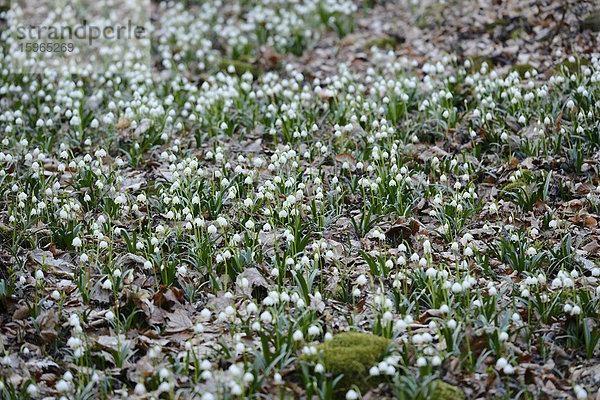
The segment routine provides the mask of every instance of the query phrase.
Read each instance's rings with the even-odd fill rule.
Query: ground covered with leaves
[[[8,73],[9,53],[2,46],[0,88],[0,398],[7,399],[187,399],[296,398],[343,399],[531,399],[600,398],[600,278],[598,223],[600,208],[600,63],[597,51],[600,15],[592,2],[556,1],[463,2],[352,2],[348,0],[215,1],[152,4],[152,65],[134,65],[125,57],[104,73],[31,75]]]

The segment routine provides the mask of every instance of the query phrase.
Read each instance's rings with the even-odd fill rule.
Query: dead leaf
[[[25,305],[23,305],[18,308],[17,308],[13,314],[12,320],[14,321],[26,319],[25,318],[30,315],[30,313],[29,308]]]
[[[593,239],[593,240],[584,246],[583,245],[582,250],[586,251],[589,255],[593,255],[597,254],[600,249],[600,245],[596,239]]]
[[[419,230],[419,223],[415,220],[412,219],[407,221],[405,218],[400,218],[385,232],[386,238],[399,242],[406,240],[409,240],[411,236],[415,235]]]
[[[267,291],[269,286],[268,283],[257,268],[253,267],[244,270],[242,274],[237,277],[237,283],[239,287],[241,287],[240,283],[242,278],[246,278],[248,281],[248,285],[245,287],[243,287],[243,291],[246,296],[252,297],[252,293],[255,288],[261,288]]]
[[[191,320],[188,316],[184,309],[176,309],[173,313],[167,314],[168,324],[167,322],[166,333],[175,333],[193,329],[193,324]]]
[[[131,253],[121,255],[116,261],[115,264],[125,270],[137,267],[143,266],[146,261],[144,257],[136,255]]]
[[[585,218],[584,223],[584,225],[589,228],[596,228],[597,226],[597,220],[593,217],[589,215]]]
[[[120,347],[127,346],[132,349],[133,342],[132,340],[128,340],[125,335],[121,334],[117,336],[115,335],[103,335],[96,338],[96,342],[102,349],[107,350],[116,351],[120,351]]]
[[[278,64],[281,57],[273,48],[269,46],[265,46],[262,51],[260,59],[258,60],[259,64],[259,68],[263,71],[268,71],[274,69]]]
[[[180,305],[184,294],[182,290],[175,287],[168,287],[164,285],[161,285],[159,291],[153,297],[153,302],[159,307],[166,309],[171,309],[175,304]]]
[[[63,254],[60,258],[55,258],[53,253],[50,251],[45,251],[40,249],[36,249],[29,252],[28,256],[29,260],[41,266],[46,266],[55,267],[50,270],[58,275],[62,276],[73,277],[73,273],[75,266],[69,261],[70,257],[67,253]]]
[[[147,118],[143,118],[137,126],[134,131],[134,138],[138,139],[140,136],[148,131],[151,124],[151,120]]]
[[[345,163],[347,163],[351,172],[354,172],[356,169],[356,161],[354,157],[349,153],[340,153],[335,156],[335,160],[343,165]]]
[[[118,123],[114,127],[120,130],[128,128],[131,124],[131,122],[123,115],[121,115],[118,120]]]
[[[37,322],[44,343],[49,343],[58,337],[58,334],[55,328],[59,320],[58,314],[53,309],[46,311],[41,312],[36,319],[36,324]]]

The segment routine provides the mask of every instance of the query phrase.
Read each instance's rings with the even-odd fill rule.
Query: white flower
[[[508,363],[506,359],[502,357],[503,358],[499,358],[496,363],[496,369],[500,370],[504,368]]]
[[[272,322],[273,319],[271,313],[268,311],[264,311],[261,315],[260,317],[262,322],[267,324]]]
[[[79,237],[75,237],[72,242],[73,247],[75,247],[76,248],[81,246],[82,244],[82,242],[80,238]]]
[[[243,381],[247,384],[251,383],[254,379],[254,375],[252,373],[248,372],[246,372],[243,376]]]
[[[588,399],[588,394],[586,390],[581,386],[580,385],[577,385],[574,387],[574,391],[578,400]]]
[[[362,286],[366,284],[367,283],[367,279],[365,275],[363,274],[361,274],[357,279],[356,281],[357,285]]]
[[[137,383],[134,390],[136,394],[141,395],[142,395],[146,393],[146,391],[145,387],[143,383]]]
[[[460,283],[456,282],[451,287],[452,292],[456,293],[460,293],[463,289],[462,285]]]
[[[28,394],[33,396],[34,395],[38,392],[38,388],[33,384],[29,384],[29,385],[26,390]]]
[[[56,390],[60,393],[64,393],[69,389],[69,385],[66,381],[61,379],[61,380],[58,381],[56,385]]]
[[[293,340],[295,341],[299,341],[303,340],[304,337],[302,332],[300,330],[296,330],[293,335]]]
[[[448,324],[446,324],[449,329],[454,330],[456,328],[457,324],[457,322],[453,319],[450,320],[446,323]]]
[[[358,393],[354,390],[350,389],[352,390],[347,391],[345,396],[346,400],[354,400],[358,399]]]

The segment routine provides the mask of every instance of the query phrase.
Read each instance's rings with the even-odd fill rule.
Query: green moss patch
[[[336,387],[336,395],[343,397],[350,388],[357,386],[363,393],[376,383],[374,379],[369,380],[369,369],[380,361],[385,355],[391,340],[382,337],[369,334],[354,332],[345,332],[333,336],[331,340],[317,346],[317,355],[302,355],[299,361],[314,364],[321,361],[328,372],[332,372],[335,376],[344,375]]]
[[[486,26],[486,30],[489,34],[490,33],[494,31],[496,27],[504,27],[508,26],[508,21],[504,20],[496,20],[491,23],[490,23]]]
[[[388,35],[383,35],[369,41],[365,46],[365,50],[369,50],[373,47],[376,47],[382,49],[394,50],[397,46],[403,43],[405,39],[401,37],[392,36]]]
[[[227,59],[222,59],[219,63],[219,69],[225,71],[232,65],[235,69],[235,73],[240,76],[249,71],[255,78],[259,76],[259,70],[254,65],[244,61]]]
[[[465,396],[463,392],[458,388],[443,381],[439,380],[435,382],[436,386],[432,395],[432,400],[464,400]]]
[[[576,61],[572,62],[567,60],[561,63],[558,67],[559,71],[561,69],[566,69],[570,73],[575,73],[580,72],[581,67],[589,64],[589,60],[587,59],[581,58],[577,58]]]
[[[591,31],[596,32],[600,31],[600,11],[599,11],[592,13],[585,18],[580,24],[581,29],[584,30],[593,30]]]
[[[517,64],[510,68],[509,73],[509,74],[515,71],[518,72],[519,75],[522,79],[528,71],[531,73],[535,68],[529,64]]]
[[[4,225],[0,224],[0,242],[4,242],[5,241],[7,242],[12,239],[13,233],[12,229]]]
[[[510,182],[501,187],[501,191],[507,192],[512,191],[519,188],[525,187],[530,184],[536,181],[537,179],[535,175],[532,171],[523,169],[521,172],[521,176],[513,182]]]

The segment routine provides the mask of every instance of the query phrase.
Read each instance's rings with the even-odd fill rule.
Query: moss
[[[484,62],[487,63],[488,67],[491,68],[495,66],[496,62],[493,57],[488,56],[478,55],[471,57],[472,65],[472,70],[475,71],[479,71]]]
[[[7,242],[11,240],[13,235],[13,231],[8,227],[4,225],[0,224],[0,242]]]
[[[576,73],[580,71],[581,66],[585,66],[589,64],[589,60],[587,59],[581,58],[577,58],[575,62],[571,62],[567,60],[566,60],[560,64],[558,69],[564,69],[568,70],[569,73]]]
[[[518,72],[519,76],[522,78],[525,76],[526,72],[530,72],[535,69],[534,67],[529,64],[517,64],[510,68],[509,73],[509,74],[513,72],[514,71]]]
[[[320,362],[324,364],[325,368],[336,376],[343,375],[336,387],[336,397],[343,398],[346,392],[355,385],[364,393],[368,388],[377,383],[373,380],[367,381],[370,368],[378,363],[385,355],[391,341],[385,338],[369,334],[354,332],[345,332],[333,336],[331,340],[317,346],[317,355],[302,355],[298,361],[314,364]]]
[[[510,34],[510,38],[514,40],[516,40],[521,36],[522,30],[521,28],[517,28]]]
[[[504,20],[496,20],[491,23],[489,23],[486,27],[486,31],[489,33],[493,32],[497,26],[501,26],[504,27],[508,26],[508,21]]]
[[[464,400],[465,396],[463,392],[458,388],[440,380],[438,380],[431,398],[434,400]]]
[[[225,71],[227,70],[229,66],[233,66],[235,69],[235,73],[240,76],[247,72],[251,72],[254,77],[258,77],[260,71],[254,65],[244,61],[227,59],[222,59],[219,63],[219,69]]]
[[[387,35],[383,35],[370,40],[365,46],[365,50],[369,50],[373,47],[376,47],[382,49],[394,50],[396,47],[404,42],[404,38]]]
[[[588,29],[593,31],[596,32],[600,31],[600,11],[599,11],[592,13],[585,18],[580,24],[581,29],[584,30],[588,30]]]
[[[529,170],[523,169],[521,172],[521,176],[513,182],[509,182],[503,186],[502,185],[501,191],[511,191],[514,189],[524,187],[537,180],[536,176],[533,172]]]

